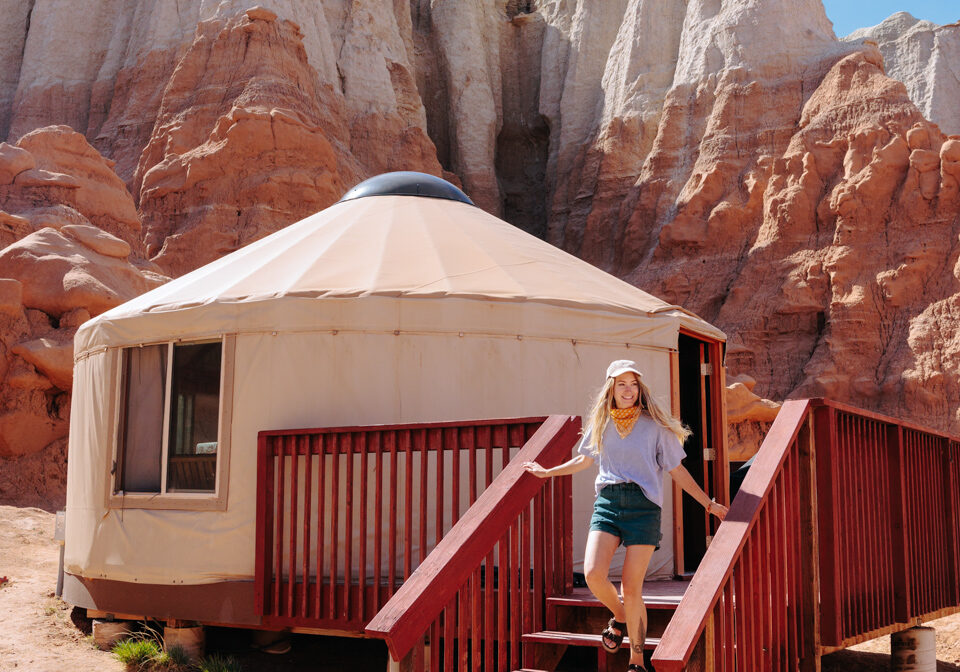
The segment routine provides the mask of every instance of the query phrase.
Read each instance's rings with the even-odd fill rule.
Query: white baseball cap
[[[614,378],[626,372],[634,372],[638,377],[638,379],[642,379],[642,374],[636,362],[629,360],[615,360],[607,368],[606,376],[609,378],[613,377]]]

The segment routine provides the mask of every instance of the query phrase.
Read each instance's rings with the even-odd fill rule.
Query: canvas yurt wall
[[[439,198],[377,195],[341,203],[89,321],[77,332],[68,478],[65,570],[74,576],[153,584],[197,584],[254,577],[257,433],[262,430],[536,416],[560,413],[581,415],[611,359],[635,359],[645,371],[645,381],[666,404],[670,398],[670,350],[676,350],[680,326],[722,340],[723,334],[698,318],[654,298],[468,204]],[[218,493],[221,499],[204,494],[164,509],[164,495],[141,498],[114,493],[123,350],[151,344],[212,341],[223,342],[219,445]],[[593,471],[574,478],[575,560],[580,565],[593,496]],[[672,574],[672,511],[669,497],[664,506],[664,538],[651,566],[652,575]]]

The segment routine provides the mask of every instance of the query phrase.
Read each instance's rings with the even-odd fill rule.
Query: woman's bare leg
[[[631,645],[630,662],[643,665],[643,647],[647,629],[647,614],[642,595],[643,583],[650,560],[655,549],[653,545],[632,545],[627,547],[623,569],[622,584],[623,600],[629,637]]]
[[[585,552],[584,571],[587,584],[593,595],[610,610],[617,621],[625,622],[627,617],[626,611],[615,586],[608,578],[609,569],[613,555],[620,543],[620,539],[615,535],[597,530],[591,530],[588,534]]]

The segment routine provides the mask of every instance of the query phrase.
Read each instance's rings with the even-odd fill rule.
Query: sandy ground
[[[0,672],[123,672],[124,668],[112,655],[95,647],[90,634],[91,622],[85,618],[84,610],[74,608],[55,597],[56,581],[59,562],[59,544],[53,540],[55,515],[37,508],[20,508],[0,505],[0,657]],[[251,632],[239,629],[211,628],[207,630],[207,653],[215,652],[236,657],[245,672],[333,672],[343,670],[380,672],[386,669],[386,649],[382,642],[296,635],[292,639],[292,649],[289,654],[271,655],[250,649]]]
[[[823,658],[823,672],[877,672],[890,670],[890,636],[885,636],[854,646],[849,649]],[[936,629],[937,672],[960,672],[960,613],[923,624]]]
[[[89,623],[81,610],[76,610],[54,596],[60,547],[53,539],[54,515],[41,509],[0,506],[0,665],[0,672],[122,672],[124,667],[108,653],[99,650],[93,645]],[[379,642],[365,642],[358,648],[357,641],[294,635],[293,649],[289,654],[274,656],[249,650],[249,633],[241,630],[209,629],[208,634],[208,653],[214,651],[234,656],[239,659],[245,672],[364,670],[385,670],[387,654]],[[890,668],[889,637],[883,637],[823,658],[823,672],[887,672]],[[960,618],[959,614],[928,623],[937,629],[937,672],[960,672]]]
[[[55,597],[60,545],[53,541],[55,515],[39,509],[0,506],[0,582],[5,576],[9,580],[0,587],[0,672],[59,672],[67,670],[82,672],[120,672],[125,668],[108,653],[98,650],[84,632],[90,623],[74,622],[72,608]]]

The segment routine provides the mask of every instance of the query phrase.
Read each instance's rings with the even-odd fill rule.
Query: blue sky
[[[917,18],[931,21],[938,24],[952,23],[960,19],[960,1],[956,0],[823,0],[827,16],[833,22],[836,35],[842,37],[859,28],[876,25],[892,14],[901,11],[907,11]]]

